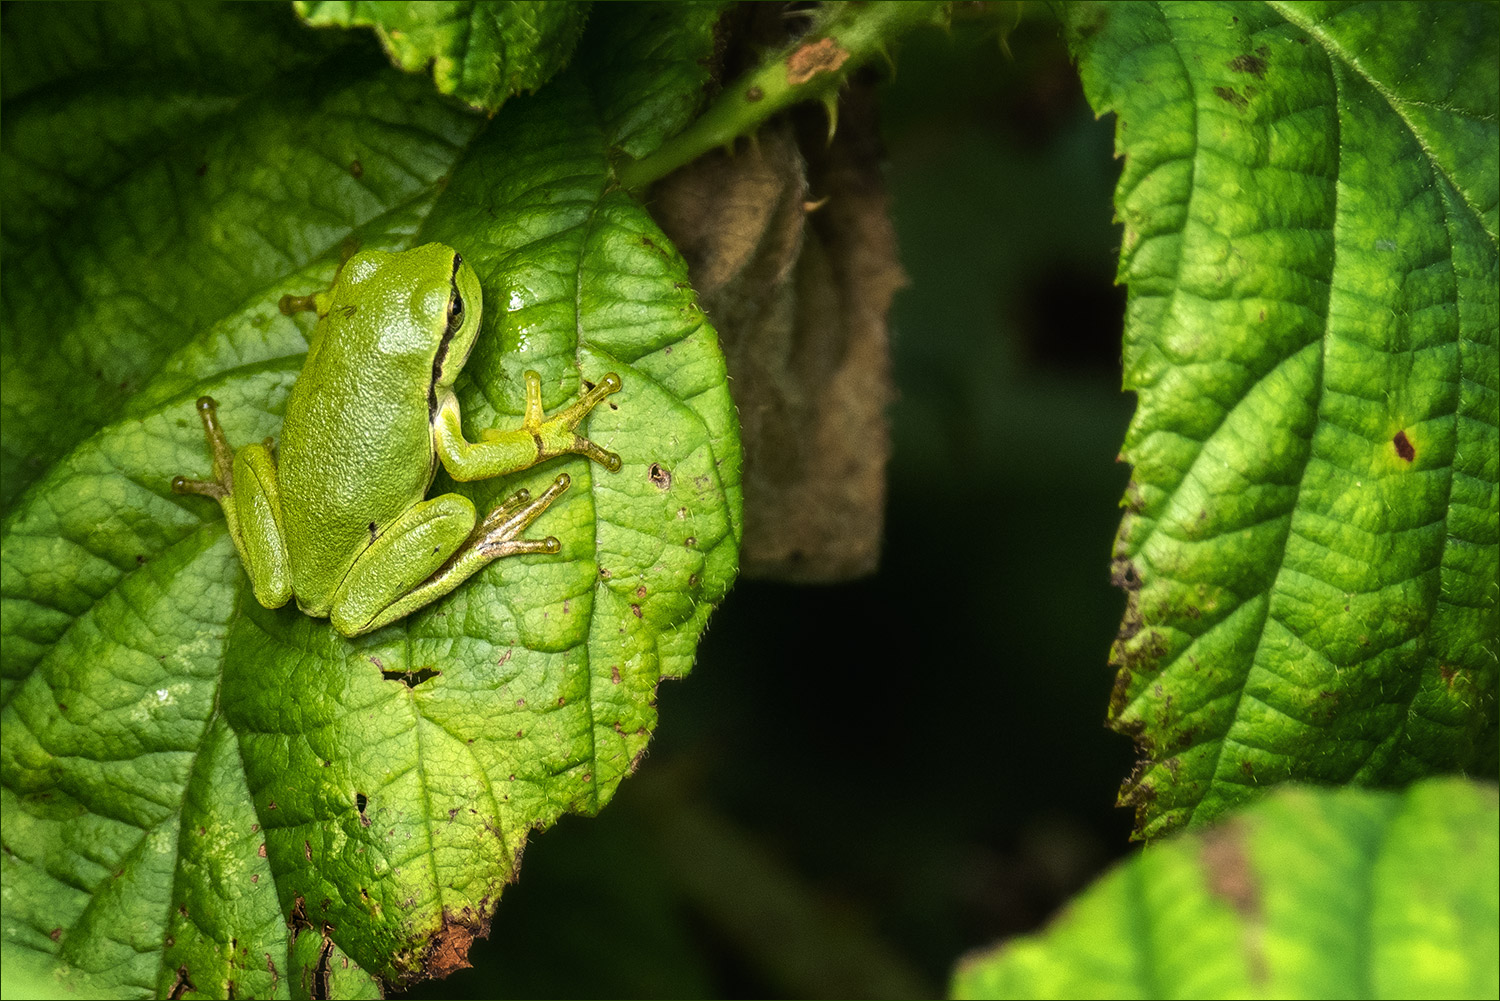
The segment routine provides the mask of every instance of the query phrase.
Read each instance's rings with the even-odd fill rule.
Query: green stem
[[[824,22],[727,87],[708,110],[687,129],[644,158],[623,164],[616,174],[621,187],[638,191],[710,150],[732,144],[737,137],[753,132],[771,115],[798,102],[813,98],[831,101],[841,83],[853,69],[886,52],[887,45],[911,29],[925,24],[944,25],[948,22],[949,4],[940,0],[876,0],[864,3],[853,2],[824,5],[830,11]]]

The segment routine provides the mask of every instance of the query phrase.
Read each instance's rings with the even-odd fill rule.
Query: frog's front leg
[[[215,498],[223,511],[233,541],[248,574],[257,601],[267,608],[281,608],[292,595],[290,565],[282,527],[280,485],[270,441],[249,445],[234,453],[216,417],[216,401],[203,395],[196,404],[213,457],[213,480],[199,480],[178,476],[172,480],[172,489],[179,494],[196,494]]]
[[[446,494],[414,506],[397,519],[359,557],[334,596],[331,617],[334,626],[349,637],[374,630],[403,617],[451,591],[496,558],[525,553],[555,554],[561,549],[557,538],[530,540],[517,538],[569,485],[569,478],[562,474],[535,500],[523,489],[490,512],[476,527],[473,503],[458,494]]]
[[[597,404],[622,388],[620,377],[611,372],[573,404],[550,418],[545,417],[542,403],[540,375],[528,370],[525,374],[525,409],[521,427],[513,430],[486,429],[480,442],[471,443],[463,435],[459,405],[451,390],[440,391],[439,411],[434,428],[435,446],[445,467],[455,480],[468,481],[494,477],[523,470],[554,456],[572,453],[586,456],[613,472],[621,468],[620,457],[574,432],[577,426]]]

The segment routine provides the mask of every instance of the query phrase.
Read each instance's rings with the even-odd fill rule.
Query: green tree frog
[[[494,559],[514,554],[560,552],[557,538],[523,539],[520,534],[570,485],[564,473],[536,498],[521,490],[480,519],[470,499],[451,493],[424,500],[440,461],[455,480],[470,481],[514,473],[566,452],[581,454],[616,472],[621,459],[574,432],[593,407],[622,386],[612,371],[573,404],[549,419],[543,412],[539,374],[525,372],[525,409],[520,429],[484,431],[479,442],[465,440],[453,387],[480,330],[482,291],[475,273],[452,248],[434,243],[402,252],[363,251],[346,260],[329,291],[281,300],[284,313],[311,308],[319,315],[306,362],[287,400],[279,449],[269,440],[232,450],[217,420],[215,400],[205,395],[196,402],[213,458],[212,480],[173,478],[173,491],[217,499],[258,601],[269,609],[283,606],[294,595],[302,612],[330,620],[347,637],[378,629],[445,595]]]

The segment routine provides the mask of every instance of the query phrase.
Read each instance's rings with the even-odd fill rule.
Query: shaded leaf
[[[1422,782],[1404,793],[1286,788],[1209,829],[1158,842],[1095,883],[1048,930],[969,957],[957,969],[951,995],[960,998],[1342,997],[1493,997],[1500,988],[1500,814],[1494,785],[1446,779]]]
[[[580,55],[583,69],[592,85],[601,122],[611,145],[636,159],[647,155],[692,120],[714,79],[720,56],[716,44],[716,29],[727,3],[716,0],[694,0],[665,4],[651,0],[625,0],[603,4],[595,9],[587,48]]]

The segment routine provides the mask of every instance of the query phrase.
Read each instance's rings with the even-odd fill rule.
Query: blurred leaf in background
[[[1120,998],[1199,997],[1493,997],[1500,989],[1500,898],[1500,805],[1494,784],[1434,778],[1402,792],[1286,788],[1208,828],[1153,844],[1079,896],[1045,934],[1016,940],[965,960],[952,984],[952,997]]]

